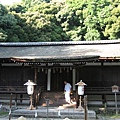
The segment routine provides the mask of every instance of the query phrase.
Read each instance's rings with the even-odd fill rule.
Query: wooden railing
[[[110,87],[85,87],[85,94],[90,95],[113,95],[115,93],[112,92],[112,88]],[[120,92],[116,93],[119,94],[120,94]]]
[[[17,101],[20,100],[21,104],[23,100],[30,100],[28,99],[30,98],[23,95],[27,95],[27,87],[25,86],[0,86],[0,92],[1,96],[0,94],[0,100],[10,100],[12,96],[12,100],[15,100],[15,105],[17,105]],[[35,93],[34,91],[35,95],[33,95],[34,97],[32,98],[34,98],[37,104],[42,91],[43,88],[44,90],[43,86],[37,86],[35,89]]]
[[[27,94],[27,87],[25,86],[0,86],[0,93],[2,94],[9,93],[13,93],[18,94],[16,93],[20,94],[23,93]],[[40,90],[43,89],[43,86],[38,86],[36,87],[38,91],[42,91]]]

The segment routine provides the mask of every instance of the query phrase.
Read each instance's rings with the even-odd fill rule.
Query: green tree
[[[4,33],[6,32],[1,29],[0,32],[0,42],[5,42],[7,38],[7,35]]]
[[[8,11],[6,7],[1,4],[0,5],[0,16],[2,16],[8,13]]]
[[[94,0],[89,0],[87,4],[86,3],[86,7],[83,11],[84,23],[86,29],[86,33],[84,37],[86,41],[87,40],[102,40],[107,38],[103,35],[104,28],[104,24],[103,23],[104,19],[108,16],[107,11],[108,13],[110,3],[108,1],[104,0],[98,0],[100,1]]]
[[[29,37],[29,40],[32,41],[61,41],[65,40],[64,41],[68,40],[68,38],[64,32],[62,28],[57,21],[55,16],[59,10],[60,9],[60,5],[59,5],[55,3],[50,3],[42,2],[41,4],[31,7],[28,12],[25,12],[27,13],[21,16],[24,17],[26,19],[27,27],[29,26],[29,31],[26,31]]]
[[[68,0],[64,6],[56,15],[57,20],[62,27],[65,32],[69,38],[71,40],[78,41],[83,39],[83,35],[82,35],[84,32],[83,20],[82,13],[82,3],[81,3],[78,1]]]
[[[69,41],[67,40],[77,41],[90,40],[90,41],[94,40],[115,39],[119,39],[120,37],[120,4],[119,0],[69,0],[58,2],[59,1],[39,0],[22,0],[21,4],[15,4],[11,6],[6,7],[0,4],[0,41],[12,42],[10,41],[18,42],[29,41],[34,42],[41,41],[39,42],[46,41]]]
[[[21,5],[14,4],[14,5],[9,7],[9,11],[12,12],[21,13],[25,13],[26,12],[26,8]]]
[[[109,13],[111,14],[105,19],[104,20],[105,28],[104,35],[108,37],[108,39],[112,39],[110,40],[115,39],[120,39],[120,1],[118,0],[112,0],[111,3],[112,7],[111,5],[111,9]]]

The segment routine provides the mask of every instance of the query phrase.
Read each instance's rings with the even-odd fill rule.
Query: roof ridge
[[[6,47],[10,46],[8,47],[15,46],[17,47],[18,46],[49,46],[50,44],[50,46],[65,45],[90,45],[105,44],[120,44],[120,40],[101,40],[99,41],[70,41],[56,42],[0,42],[0,46],[8,46]]]

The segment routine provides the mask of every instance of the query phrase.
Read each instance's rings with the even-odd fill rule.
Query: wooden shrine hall
[[[25,82],[29,79],[34,81],[38,86],[42,86],[44,89],[44,91],[54,92],[63,92],[64,86],[64,80],[68,81],[72,86],[73,91],[77,90],[75,84],[81,80],[83,80],[87,85],[85,88],[85,92],[87,95],[108,94],[113,94],[111,88],[112,85],[120,85],[120,73],[119,75],[120,69],[120,40],[104,40],[100,41],[79,41],[75,42],[71,41],[65,42],[13,42],[15,43],[9,42],[1,42],[0,45],[0,83],[1,93],[5,93],[3,88],[8,87],[10,88],[15,87],[17,88],[24,85]]]

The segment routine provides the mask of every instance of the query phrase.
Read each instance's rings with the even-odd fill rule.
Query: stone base
[[[33,110],[23,109],[19,109],[12,111],[11,115],[14,117],[24,116],[25,117],[32,118],[30,117],[35,118],[59,118],[66,119],[64,118],[75,119],[84,119],[84,110],[80,111],[78,109],[72,108],[62,108],[64,109],[57,107],[59,108],[55,107],[38,107],[38,109]],[[95,111],[91,110],[87,110],[87,116],[88,120],[90,119],[94,120],[96,119],[96,115]]]

